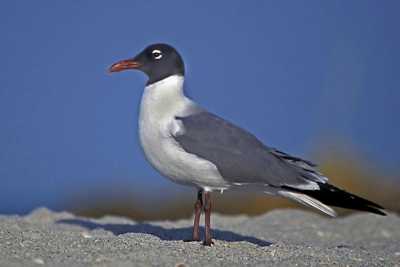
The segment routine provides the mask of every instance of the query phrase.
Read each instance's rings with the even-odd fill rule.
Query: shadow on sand
[[[150,234],[156,236],[162,240],[171,241],[183,240],[191,237],[193,227],[177,228],[170,229],[148,223],[124,224],[102,224],[83,219],[63,219],[57,221],[57,223],[81,226],[90,230],[97,229],[103,229],[111,232],[115,235],[120,235],[128,233],[139,233]],[[270,246],[272,243],[254,237],[242,235],[229,231],[225,231],[216,229],[212,229],[214,240],[220,240],[230,242],[236,242],[245,241],[260,246]],[[203,236],[205,228],[201,227],[201,235]]]

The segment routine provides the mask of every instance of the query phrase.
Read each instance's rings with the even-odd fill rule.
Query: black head
[[[112,65],[109,70],[111,72],[117,72],[129,69],[137,69],[142,71],[148,75],[149,79],[147,85],[161,80],[172,75],[184,75],[184,64],[182,59],[178,52],[171,46],[166,44],[154,44],[149,46],[133,58],[125,60],[120,61]]]

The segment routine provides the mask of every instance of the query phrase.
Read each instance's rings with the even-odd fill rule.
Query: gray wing
[[[315,165],[310,162],[297,157],[294,157],[272,148],[267,147],[252,134],[213,114],[204,111],[199,113],[184,117],[175,117],[182,122],[184,129],[185,130],[173,137],[184,150],[189,153],[194,154],[211,162],[216,165],[223,178],[230,183],[248,183],[267,184],[273,186],[277,186],[288,185],[300,188],[306,188],[314,185],[318,187],[315,182],[325,183],[327,178],[323,176],[314,169]]]

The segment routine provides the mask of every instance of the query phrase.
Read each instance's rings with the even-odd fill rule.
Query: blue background
[[[206,108],[248,129],[268,144],[294,154],[308,157],[317,162],[309,153],[318,147],[323,147],[327,140],[343,140],[353,146],[374,164],[381,166],[390,172],[398,170],[399,158],[400,68],[399,1],[122,1],[0,1],[0,213],[24,213],[42,204],[58,210],[78,192],[88,194],[102,188],[112,191],[119,187],[131,188],[150,198],[162,198],[184,189],[160,177],[145,161],[138,143],[137,130],[138,105],[146,78],[143,74],[131,72],[109,75],[105,70],[115,61],[133,56],[152,42],[165,42],[174,45],[184,57],[187,69],[186,82],[188,94]]]

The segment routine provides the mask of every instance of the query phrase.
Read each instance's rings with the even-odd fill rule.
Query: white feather
[[[307,206],[315,208],[328,215],[332,217],[336,217],[336,213],[333,209],[319,201],[309,196],[300,193],[287,191],[278,191],[278,194],[284,197],[291,199],[300,203]]]
[[[319,185],[315,182],[311,181],[307,181],[307,183],[301,184],[293,184],[295,185],[287,184],[287,185],[291,187],[303,190],[318,190],[320,189]]]

